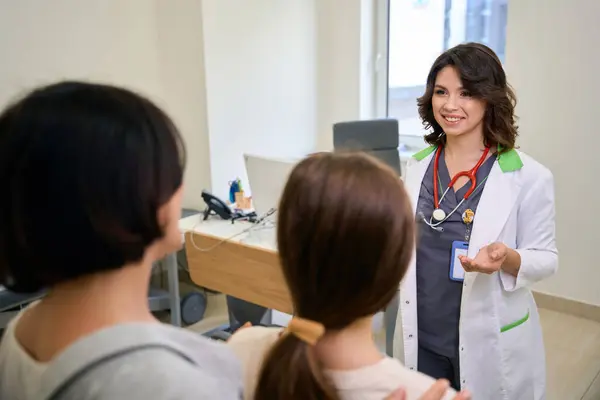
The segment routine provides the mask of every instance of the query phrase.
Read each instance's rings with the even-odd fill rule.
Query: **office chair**
[[[234,331],[244,324],[249,322],[253,325],[260,325],[266,323],[265,318],[267,317],[268,309],[259,305],[253,304],[241,299],[228,295],[226,298],[230,323],[230,329]]]
[[[270,310],[266,308],[232,296],[227,295],[226,298],[229,316],[229,325],[226,329],[221,328],[207,333],[206,335],[213,340],[226,341],[230,338],[232,334],[245,324],[249,322],[253,326],[281,327],[270,323]]]
[[[368,120],[344,122],[340,122],[333,125],[333,134],[334,150],[339,151],[363,151],[377,158],[389,166],[397,172],[400,177],[401,173],[399,147],[399,134],[398,121],[393,119],[380,119],[376,120]]]

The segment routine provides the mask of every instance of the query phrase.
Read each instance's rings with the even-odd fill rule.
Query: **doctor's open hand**
[[[465,271],[470,272],[478,272],[487,274],[491,274],[500,270],[508,255],[508,249],[506,245],[500,242],[496,242],[481,248],[477,255],[472,259],[465,256],[459,256],[459,259]]]

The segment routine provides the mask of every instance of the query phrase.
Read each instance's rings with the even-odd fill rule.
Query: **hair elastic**
[[[316,344],[320,338],[324,335],[325,331],[324,325],[318,322],[310,320],[297,317],[293,317],[286,329],[285,333],[294,335],[299,339],[308,344],[312,346]]]

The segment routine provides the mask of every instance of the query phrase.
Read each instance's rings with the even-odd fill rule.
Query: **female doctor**
[[[538,312],[530,289],[532,284],[550,276],[557,270],[558,260],[555,237],[553,176],[547,168],[514,147],[517,133],[514,114],[515,96],[508,84],[501,62],[492,50],[481,44],[470,43],[457,46],[439,56],[430,70],[424,95],[418,99],[419,113],[424,125],[430,132],[424,139],[431,146],[414,155],[407,165],[405,179],[419,225],[416,253],[400,289],[400,308],[395,327],[394,354],[405,361],[405,365],[436,378],[447,378],[456,388],[469,389],[474,399],[497,400],[536,400],[545,398],[545,358]]]

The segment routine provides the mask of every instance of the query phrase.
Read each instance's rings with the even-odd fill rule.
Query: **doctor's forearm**
[[[511,275],[516,277],[519,272],[521,264],[521,257],[519,253],[513,249],[508,248],[507,252],[507,256],[504,262],[501,267],[502,270]]]

